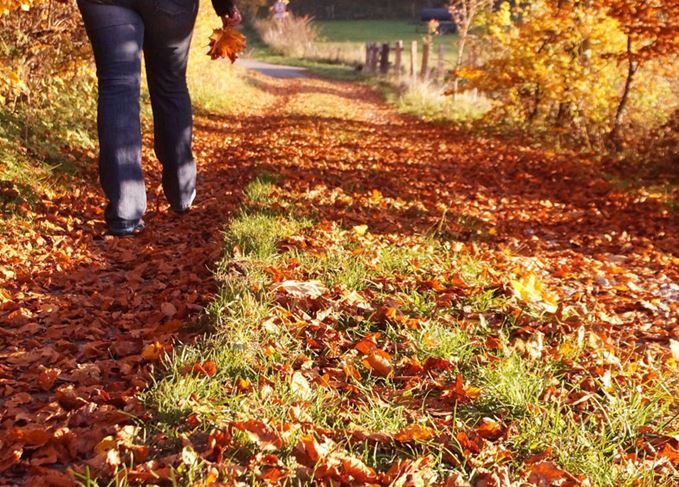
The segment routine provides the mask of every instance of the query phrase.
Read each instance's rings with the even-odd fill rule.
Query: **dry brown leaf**
[[[481,437],[492,441],[497,439],[501,437],[504,431],[504,429],[500,423],[490,418],[482,418],[477,426],[475,430]]]
[[[156,341],[156,342],[150,344],[145,347],[142,353],[142,358],[149,361],[156,361],[160,359],[165,352],[165,346],[160,343]]]
[[[379,349],[374,349],[367,357],[364,361],[364,365],[375,372],[378,376],[386,377],[393,373],[393,369],[391,361],[391,356],[386,352]]]
[[[177,314],[177,309],[174,304],[173,304],[169,302],[165,302],[161,304],[161,312],[166,316],[171,318],[172,317],[176,314]]]
[[[272,290],[283,293],[294,298],[300,299],[309,298],[311,299],[318,298],[324,295],[328,291],[320,281],[303,281],[287,280],[275,286]]]
[[[418,424],[412,424],[407,426],[394,435],[394,439],[401,442],[421,441],[425,441],[432,438],[435,432],[430,428],[426,426]]]
[[[528,470],[528,475],[527,480],[532,484],[541,487],[549,487],[560,484],[565,480],[576,480],[573,476],[550,461],[543,461],[531,465]]]
[[[252,442],[256,444],[262,451],[272,451],[279,450],[283,445],[282,439],[279,435],[273,428],[262,421],[256,420],[250,420],[248,421],[238,421],[230,423],[232,427],[242,431],[246,433]]]
[[[341,461],[344,472],[349,475],[355,480],[364,484],[378,481],[378,476],[373,468],[369,467],[359,459],[353,456],[343,456]]]

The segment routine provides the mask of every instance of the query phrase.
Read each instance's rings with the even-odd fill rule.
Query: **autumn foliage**
[[[0,40],[3,46],[0,50],[0,105],[7,103],[15,104],[21,102],[37,106],[47,103],[54,90],[60,90],[59,83],[70,79],[80,83],[82,78],[87,78],[91,68],[86,63],[89,53],[84,29],[75,2],[50,0],[26,1],[2,0],[0,4]]]
[[[500,101],[494,114],[500,119],[535,131],[546,130],[590,148],[598,148],[614,139],[618,143],[625,137],[631,142],[636,142],[660,127],[676,107],[676,85],[679,49],[676,20],[679,13],[677,3],[673,1],[598,0],[585,2],[572,0],[538,0],[510,6],[510,2],[502,2],[497,9],[477,19],[477,42],[483,54],[473,64],[461,65],[456,75],[467,81],[467,86],[479,89]]]

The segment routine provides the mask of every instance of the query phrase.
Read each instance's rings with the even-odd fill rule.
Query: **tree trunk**
[[[456,61],[455,70],[453,89],[453,94],[454,98],[456,97],[458,92],[459,86],[459,77],[457,73],[462,65],[466,42],[468,29],[468,25],[466,22],[464,26],[460,31],[460,37],[458,47],[458,56]]]
[[[628,70],[624,87],[623,93],[617,108],[614,121],[614,125],[609,135],[609,139],[618,150],[621,144],[620,133],[622,120],[622,116],[626,108],[628,101],[631,86],[638,68],[638,64],[633,60],[633,45],[631,36],[628,36],[627,41]]]

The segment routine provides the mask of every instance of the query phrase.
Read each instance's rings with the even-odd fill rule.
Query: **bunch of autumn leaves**
[[[215,29],[210,37],[209,50],[207,54],[214,60],[222,58],[226,58],[230,59],[231,63],[235,62],[239,54],[245,50],[247,46],[245,36],[233,27],[226,26],[219,29]]]

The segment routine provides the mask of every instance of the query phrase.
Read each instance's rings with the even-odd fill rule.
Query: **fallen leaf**
[[[156,361],[160,359],[164,353],[165,349],[164,345],[156,341],[156,342],[150,344],[145,347],[141,355],[143,359],[150,361]]]
[[[573,480],[572,476],[552,462],[548,461],[542,461],[531,465],[528,470],[528,475],[527,480],[533,485],[541,487],[550,487],[553,485],[562,483],[565,480]]]
[[[160,309],[161,307],[161,312],[166,316],[171,318],[172,317],[176,314],[177,314],[177,309],[174,304],[173,304],[169,302],[165,302],[161,304]]]
[[[391,362],[391,356],[386,352],[379,349],[374,349],[367,357],[364,361],[364,365],[375,372],[378,376],[386,377],[393,373],[393,368]]]
[[[252,442],[256,444],[261,450],[268,451],[273,451],[278,450],[283,446],[283,442],[277,432],[268,425],[262,421],[256,420],[251,420],[247,421],[238,421],[230,423],[232,427],[237,429],[246,433]]]
[[[492,441],[496,440],[502,436],[504,429],[500,423],[490,418],[483,417],[480,421],[475,430],[481,437]]]
[[[43,368],[39,374],[37,379],[37,383],[39,387],[42,391],[46,391],[50,390],[58,377],[61,373],[61,369],[55,368]]]
[[[362,483],[377,482],[378,477],[374,469],[366,465],[359,459],[353,456],[346,456],[341,458],[341,461],[344,472],[351,476],[357,481]]]
[[[558,308],[558,300],[556,295],[548,291],[540,279],[534,274],[529,274],[517,280],[511,280],[511,284],[515,295],[518,299],[526,303],[540,305],[546,311],[550,313],[555,313]]]
[[[204,361],[206,362],[198,363],[194,364],[192,368],[192,372],[196,374],[203,375],[210,378],[214,377],[217,373],[217,364],[213,361]]]
[[[411,424],[402,429],[394,435],[394,439],[401,442],[421,441],[425,441],[432,438],[434,435],[434,430],[426,426],[418,424]]]
[[[322,296],[328,291],[320,281],[306,281],[306,282],[291,280],[287,280],[273,287],[274,291],[283,293],[294,298],[300,299],[307,298],[314,299]]]

